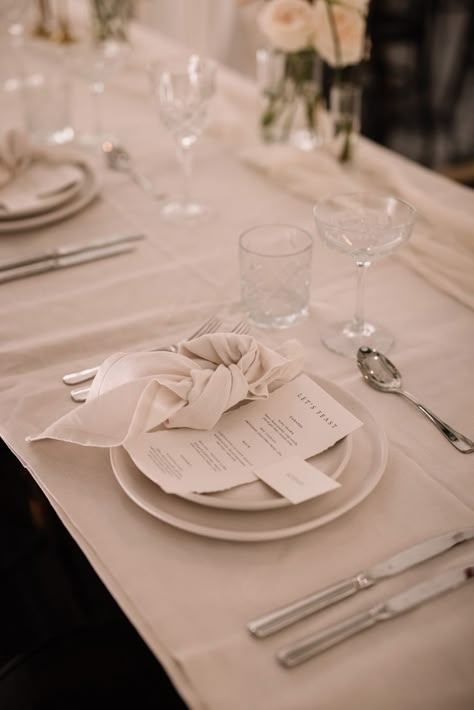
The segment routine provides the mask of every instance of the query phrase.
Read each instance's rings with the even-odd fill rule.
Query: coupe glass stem
[[[364,329],[365,323],[365,277],[367,268],[370,266],[370,262],[362,261],[356,261],[357,269],[356,303],[354,319],[354,330],[361,333]]]
[[[181,140],[180,140],[177,145],[176,151],[178,160],[181,166],[183,182],[182,189],[182,200],[185,205],[189,204],[191,199],[191,186],[192,164],[192,150],[191,145]]]

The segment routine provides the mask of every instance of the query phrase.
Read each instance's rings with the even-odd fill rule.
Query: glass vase
[[[360,132],[361,120],[361,107],[362,91],[359,85],[349,82],[338,83],[333,84],[330,90],[329,104],[332,133],[330,144],[331,151],[341,163],[348,163],[353,160]]]
[[[261,95],[260,133],[263,141],[268,143],[287,142],[303,150],[312,150],[323,142],[318,123],[318,115],[322,102],[321,84],[322,80],[322,61],[315,51],[310,49],[289,53],[275,50],[261,49],[257,51],[257,80]]]
[[[131,12],[131,0],[90,0],[92,19],[92,27],[93,41],[100,43],[109,40],[115,40],[119,42],[124,42],[128,40],[128,28]]]

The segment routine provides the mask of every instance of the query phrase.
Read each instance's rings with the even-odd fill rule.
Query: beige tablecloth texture
[[[246,631],[245,622],[266,610],[354,573],[408,545],[455,528],[474,524],[474,457],[459,454],[408,402],[368,389],[352,362],[325,351],[319,340],[321,323],[351,314],[354,303],[354,265],[315,240],[311,313],[307,322],[287,332],[251,331],[271,347],[293,336],[306,347],[306,369],[336,382],[362,400],[386,429],[390,455],[383,479],[363,503],[331,524],[292,539],[255,544],[219,541],[191,535],[159,522],[135,506],[117,486],[105,451],[52,441],[28,443],[24,439],[74,407],[60,378],[64,372],[100,362],[113,351],[142,348],[183,338],[214,310],[238,313],[237,239],[240,231],[258,222],[285,221],[314,231],[310,198],[295,195],[241,161],[237,116],[223,129],[231,99],[250,97],[251,89],[235,76],[222,71],[214,132],[196,146],[195,194],[216,207],[215,219],[191,232],[161,222],[158,206],[124,176],[105,172],[102,197],[74,218],[41,230],[0,237],[0,256],[6,259],[39,249],[119,232],[144,230],[149,238],[132,254],[3,285],[0,303],[0,434],[35,478],[103,581],[166,669],[181,695],[193,710],[344,710],[362,707],[372,710],[470,710],[473,704],[474,596],[472,585],[438,599],[400,619],[382,624],[290,672],[276,664],[273,653],[283,644],[453,566],[474,561],[472,542],[380,585],[266,641],[255,641]],[[392,256],[373,267],[367,286],[368,314],[390,326],[397,339],[392,355],[403,372],[407,388],[459,430],[474,436],[472,393],[473,319],[470,308]],[[107,88],[104,119],[131,149],[141,169],[168,191],[180,186],[172,146],[148,105],[145,76],[140,84],[137,67],[126,79]],[[444,195],[452,210],[467,214],[472,203],[470,193],[372,145],[389,173],[402,163],[421,194]],[[85,86],[75,84],[75,110],[78,124],[87,125],[89,114]],[[157,52],[164,46],[159,38],[137,29],[142,47]],[[17,106],[3,98],[5,120],[13,120]]]

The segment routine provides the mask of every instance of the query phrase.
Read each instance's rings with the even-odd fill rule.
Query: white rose
[[[329,8],[326,0],[317,0],[314,11],[316,25],[314,41],[314,46],[322,58],[332,66],[344,66],[359,63],[362,59],[364,54],[366,25],[365,20],[359,10],[353,9],[345,5],[332,3]],[[332,10],[335,27],[339,39],[340,57],[338,54],[329,15]]]
[[[258,17],[258,23],[261,30],[276,48],[289,52],[297,51],[311,46],[314,34],[314,18],[313,7],[305,0],[270,0],[262,9]]]

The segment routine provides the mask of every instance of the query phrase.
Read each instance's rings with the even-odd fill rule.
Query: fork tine
[[[203,323],[198,330],[191,335],[186,338],[187,341],[191,340],[205,334],[216,332],[220,327],[222,323],[217,317],[211,316],[208,320]]]
[[[188,341],[205,334],[216,332],[222,326],[222,322],[217,317],[210,317],[196,332],[185,340]],[[86,401],[87,395],[90,389],[89,387],[78,389],[71,391],[71,396],[74,401],[78,402],[82,402]],[[241,320],[234,326],[230,332],[236,334],[246,334],[249,330],[249,325],[245,320]]]
[[[232,333],[239,334],[247,334],[249,330],[249,326],[247,322],[244,320],[240,320],[234,327],[231,331]]]

